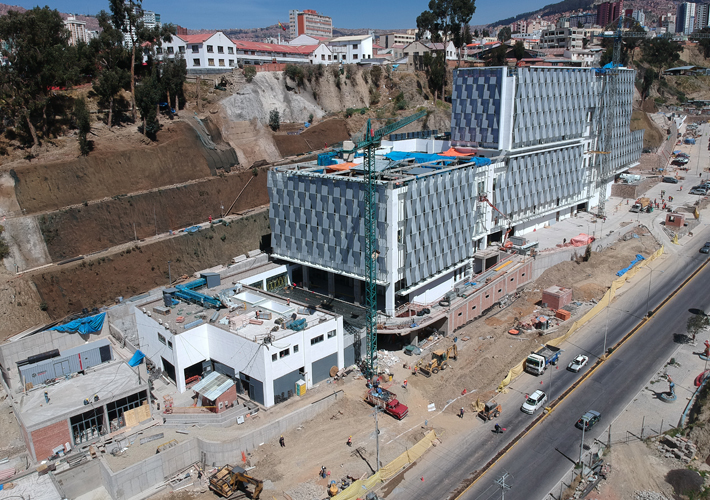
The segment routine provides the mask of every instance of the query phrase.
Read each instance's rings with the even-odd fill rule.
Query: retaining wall
[[[81,481],[79,478],[91,473],[94,478],[98,478],[100,473],[101,483],[114,500],[125,500],[148,490],[196,462],[204,460],[208,466],[230,463],[234,464],[241,460],[243,452],[248,452],[313,418],[334,404],[343,397],[343,391],[338,391],[248,433],[223,442],[211,442],[198,437],[187,440],[169,449],[114,473],[103,458],[95,460],[56,475],[57,479],[66,485],[71,494],[66,493],[68,498],[73,498],[97,488],[99,484],[94,480]]]

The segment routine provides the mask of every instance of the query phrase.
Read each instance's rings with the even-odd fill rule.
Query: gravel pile
[[[661,494],[657,492],[651,491],[636,491],[634,494],[634,500],[669,500],[668,498]]]
[[[292,500],[310,500],[324,498],[327,496],[326,488],[316,484],[312,481],[308,481],[300,484],[295,488],[286,492],[288,496],[290,496]]]

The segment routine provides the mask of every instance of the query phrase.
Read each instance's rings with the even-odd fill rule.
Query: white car
[[[542,391],[538,390],[531,394],[526,400],[521,407],[521,411],[522,411],[528,414],[532,414],[538,409],[543,406],[547,399],[547,395]]]
[[[580,354],[571,362],[569,364],[567,368],[571,371],[577,373],[581,370],[580,369],[586,365],[588,361],[588,356]]]

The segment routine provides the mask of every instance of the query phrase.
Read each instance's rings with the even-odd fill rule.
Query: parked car
[[[521,407],[521,411],[522,411],[528,414],[532,414],[538,409],[543,406],[547,399],[547,395],[543,391],[537,390],[532,394],[528,397]]]
[[[678,166],[682,166],[686,165],[689,161],[688,159],[680,158],[679,158],[672,161],[672,165]]]
[[[689,194],[699,195],[703,196],[707,195],[708,190],[709,189],[698,186],[693,188],[689,191]]]
[[[570,362],[567,368],[573,372],[578,373],[582,367],[583,367],[587,364],[589,357],[580,353],[572,362]]]
[[[700,253],[709,254],[710,254],[710,242],[706,242],[704,246],[699,250]]]
[[[586,431],[590,430],[597,422],[599,422],[601,416],[599,412],[592,410],[590,410],[583,415],[575,424],[577,428],[582,429]]]
[[[420,348],[414,345],[406,345],[403,350],[405,355],[421,355],[421,351],[422,352]]]
[[[662,178],[662,182],[667,183],[677,184],[678,182],[678,180],[673,177],[672,177],[667,176]]]

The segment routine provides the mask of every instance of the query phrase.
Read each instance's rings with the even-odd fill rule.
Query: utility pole
[[[506,479],[507,479],[509,475],[508,473],[504,473],[500,478],[495,481],[495,484],[499,486],[501,490],[501,500],[504,500],[505,496],[505,491],[512,489],[510,485],[506,484]]]
[[[168,263],[169,271],[169,287],[172,286],[171,271],[171,262],[169,259]]]

